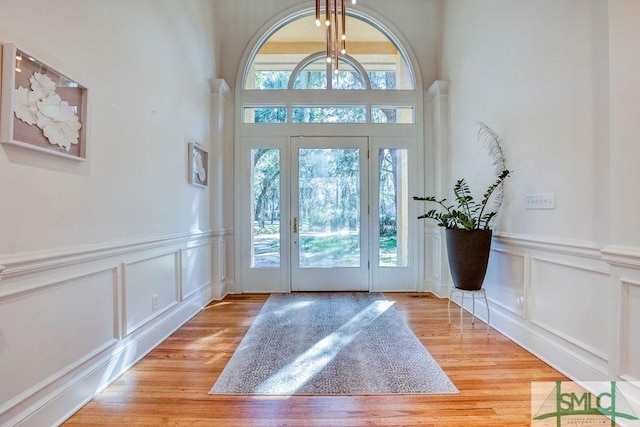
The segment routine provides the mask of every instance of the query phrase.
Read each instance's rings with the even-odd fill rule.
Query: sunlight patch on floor
[[[221,302],[216,302],[212,303],[206,307],[203,308],[203,310],[211,309],[217,307],[228,305],[232,305],[233,303],[234,302],[230,302],[220,301]]]
[[[211,345],[222,336],[223,336],[227,333],[227,329],[222,329],[222,330],[214,332],[210,334],[197,339],[193,343],[185,345],[188,350],[194,350],[203,348]]]
[[[255,391],[261,393],[293,394],[329,364],[343,348],[350,344],[361,331],[374,321],[392,306],[393,302],[385,300],[380,300],[374,302],[343,325],[334,332],[319,341],[289,364],[258,386]]]
[[[289,312],[302,309],[311,305],[314,303],[311,299],[306,301],[301,301],[294,303],[288,304],[281,309],[276,311],[274,311],[274,314],[278,316],[283,317],[287,316]]]

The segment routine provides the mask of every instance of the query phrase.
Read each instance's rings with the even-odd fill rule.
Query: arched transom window
[[[404,101],[403,96],[389,97],[384,94],[390,92],[414,91],[416,87],[414,74],[405,53],[396,41],[377,25],[359,15],[346,16],[348,34],[346,54],[339,54],[337,71],[326,59],[326,45],[325,32],[314,24],[314,16],[310,13],[304,13],[293,18],[265,36],[256,48],[245,69],[243,87],[246,96],[243,108],[243,123],[374,123],[415,124],[415,104]],[[289,91],[287,96],[249,95],[255,91],[274,92]],[[316,97],[312,94],[322,90],[334,93],[328,96]],[[286,99],[290,101],[279,105],[268,99]],[[355,90],[370,95],[354,96]],[[392,102],[377,103],[376,99]],[[245,102],[253,98],[260,102]],[[297,91],[308,94],[296,96]]]

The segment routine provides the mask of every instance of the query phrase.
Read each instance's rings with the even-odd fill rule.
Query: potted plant
[[[435,220],[438,226],[445,228],[447,250],[449,265],[455,287],[465,290],[478,290],[482,288],[489,257],[492,235],[492,221],[497,214],[502,201],[502,186],[505,179],[510,175],[510,171],[505,168],[504,159],[499,136],[484,123],[479,123],[478,139],[483,141],[493,159],[493,163],[496,169],[496,181],[487,188],[480,202],[476,201],[465,178],[457,180],[453,188],[455,203],[450,205],[446,199],[438,199],[434,196],[422,197],[413,196],[414,200],[436,203],[437,207],[418,217]]]

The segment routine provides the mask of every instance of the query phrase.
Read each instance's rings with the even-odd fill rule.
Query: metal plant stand
[[[460,333],[463,334],[463,311],[465,294],[471,294],[472,298],[472,323],[475,324],[475,299],[476,295],[481,295],[484,299],[487,311],[487,322],[486,324],[488,333],[490,325],[490,313],[487,296],[486,295],[485,289],[482,288],[478,290],[466,290],[457,288],[452,285],[449,297],[448,306],[448,312],[449,324],[451,324],[451,310],[450,308],[451,302],[454,292],[461,292],[460,313]]]

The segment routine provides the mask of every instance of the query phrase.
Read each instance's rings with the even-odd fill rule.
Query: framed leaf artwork
[[[87,96],[87,88],[10,43],[4,43],[2,47],[2,92],[0,108],[0,142],[40,152],[77,160],[86,160]]]
[[[195,185],[205,187],[208,185],[208,153],[196,143],[189,143],[188,146],[189,172],[189,182]]]

